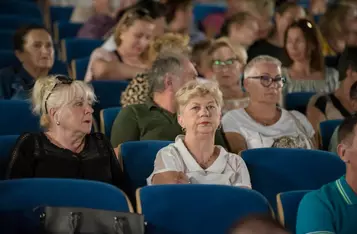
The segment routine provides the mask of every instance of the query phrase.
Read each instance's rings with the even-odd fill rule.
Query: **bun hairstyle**
[[[34,114],[40,116],[40,126],[46,129],[50,127],[51,123],[51,119],[49,113],[50,109],[55,108],[61,108],[71,103],[77,99],[82,98],[87,101],[92,103],[96,101],[96,98],[94,93],[93,88],[86,83],[82,81],[77,81],[65,76],[61,75],[51,75],[53,76],[42,77],[36,80],[32,93],[31,102],[32,100],[32,110]]]

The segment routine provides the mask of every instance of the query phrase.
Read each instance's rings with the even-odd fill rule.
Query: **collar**
[[[26,89],[27,88],[31,88],[29,89],[33,88],[33,87],[35,83],[35,78],[30,75],[24,68],[22,65],[21,67],[18,71],[17,76],[23,81],[26,86],[27,87],[23,87]]]
[[[156,109],[157,109],[169,114],[171,116],[176,117],[176,113],[172,113],[165,109],[159,106],[154,102],[152,98],[148,98],[146,102],[146,106],[147,106],[149,110]]]
[[[179,152],[189,171],[192,172],[210,172],[218,174],[222,174],[225,168],[226,168],[227,160],[226,156],[228,154],[223,147],[219,146],[215,147],[219,147],[220,151],[219,155],[212,165],[206,169],[201,168],[187,148],[184,143],[183,138],[184,140],[184,135],[178,135],[175,140],[175,145]]]
[[[345,176],[344,176],[335,182],[337,189],[341,196],[345,201],[348,205],[357,205],[357,196],[352,189],[348,184],[345,178]]]

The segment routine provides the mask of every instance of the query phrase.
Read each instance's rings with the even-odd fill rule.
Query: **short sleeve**
[[[304,128],[309,138],[312,138],[314,136],[315,132],[311,124],[307,118],[301,113],[297,111],[291,111],[291,115],[292,113],[302,125]]]
[[[236,110],[232,110],[225,114],[222,119],[222,126],[223,130],[225,133],[228,132],[241,133],[241,130],[237,120],[235,117],[235,114],[234,114]]]
[[[307,194],[302,200],[299,206],[297,217],[296,230],[296,234],[307,234],[311,233],[318,234],[332,234],[336,233],[333,226],[334,219],[326,203],[324,203],[318,195],[319,191],[315,191]]]
[[[251,188],[251,182],[249,172],[247,167],[244,161],[240,156],[236,155],[231,155],[231,157],[234,157],[235,161],[235,178],[233,182],[232,180],[232,185],[235,186],[246,187]]]
[[[154,164],[154,170],[150,176],[147,180],[148,184],[151,184],[152,177],[156,174],[172,171],[178,172],[179,171],[184,171],[182,160],[180,160],[180,157],[178,151],[176,151],[173,145],[170,145],[162,149],[157,153],[156,158]]]

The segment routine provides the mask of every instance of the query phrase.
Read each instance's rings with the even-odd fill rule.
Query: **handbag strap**
[[[313,144],[309,136],[308,135],[308,134],[305,127],[304,127],[299,119],[293,114],[289,111],[287,111],[291,117],[292,117],[298,128],[301,133],[303,134],[309,145],[309,149],[312,149],[313,148]]]

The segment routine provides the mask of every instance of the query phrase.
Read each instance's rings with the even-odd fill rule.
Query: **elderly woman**
[[[179,90],[176,94],[176,99],[178,107],[178,121],[186,134],[177,136],[175,143],[169,145],[158,152],[155,162],[155,167],[152,174],[148,179],[148,184],[181,184],[185,183],[204,184],[220,184],[247,187],[251,187],[249,172],[244,162],[239,156],[227,152],[223,147],[217,146],[214,143],[215,132],[219,128],[220,122],[222,101],[222,94],[219,90],[218,86],[213,82],[190,81]]]
[[[91,133],[92,119],[93,110],[92,105],[96,98],[92,88],[82,81],[76,81],[64,76],[51,76],[43,78],[37,80],[34,87],[32,96],[33,108],[34,113],[40,115],[40,124],[46,131],[39,133],[26,133],[20,136],[12,153],[9,168],[7,175],[8,178],[27,178],[38,177],[61,178],[71,178],[93,180],[110,183],[120,187],[122,180],[122,172],[116,156],[110,143],[102,133]]]
[[[0,70],[0,99],[18,99],[22,100],[30,98],[30,91],[33,87],[37,78],[43,76],[47,76],[54,63],[54,48],[52,39],[50,33],[44,27],[36,25],[29,25],[19,28],[15,33],[13,39],[13,43],[15,54],[18,59],[21,63],[21,66],[12,66]]]
[[[281,72],[281,62],[275,58],[268,56],[258,56],[252,60],[246,65],[244,73],[244,86],[250,97],[249,105],[245,108],[230,111],[222,118],[223,128],[232,152],[237,153],[243,150],[253,148],[271,147],[284,148],[306,148],[310,149],[316,147],[313,142],[314,130],[305,116],[296,111],[287,111],[277,106],[281,95],[283,86],[285,82]]]

